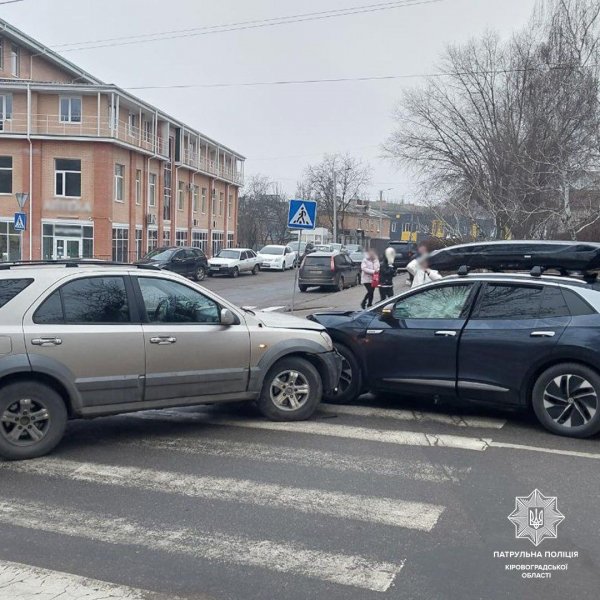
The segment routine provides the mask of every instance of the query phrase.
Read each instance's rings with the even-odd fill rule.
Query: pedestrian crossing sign
[[[27,214],[22,212],[17,212],[14,216],[14,229],[20,232],[26,230],[27,220]]]
[[[316,201],[293,199],[289,203],[288,226],[291,229],[300,229],[313,230],[316,226],[316,221],[317,205]]]

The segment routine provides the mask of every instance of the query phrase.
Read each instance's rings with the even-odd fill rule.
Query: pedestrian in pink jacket
[[[361,303],[361,307],[364,309],[372,306],[373,302],[373,297],[375,288],[372,287],[373,276],[379,272],[380,264],[375,250],[370,249],[367,254],[363,259],[361,265],[361,284],[363,284],[366,290],[366,293]]]

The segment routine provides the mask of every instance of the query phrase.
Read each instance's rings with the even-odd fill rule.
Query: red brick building
[[[244,157],[114,85],[106,84],[0,19],[0,260],[76,257],[92,257],[132,261],[161,244],[196,245],[212,255],[222,247],[236,245],[238,193],[243,180]],[[24,210],[28,215],[28,227],[22,238],[14,231],[13,219],[18,207],[15,196],[19,192],[28,192],[29,200]]]

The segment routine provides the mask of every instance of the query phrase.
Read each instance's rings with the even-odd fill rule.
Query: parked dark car
[[[134,264],[150,264],[169,271],[200,281],[204,280],[208,271],[208,262],[206,256],[203,251],[198,248],[190,247],[173,246],[158,248],[150,252],[142,259]]]
[[[394,261],[394,265],[396,269],[406,269],[407,265],[417,256],[417,243],[410,241],[391,241],[388,246],[393,248],[396,253],[396,257]]]
[[[301,292],[306,292],[308,288],[312,286],[324,287],[341,291],[347,287],[360,284],[360,265],[354,264],[346,252],[313,252],[305,257],[300,267],[298,283]]]
[[[437,396],[533,410],[542,425],[556,434],[583,438],[600,432],[600,291],[576,278],[490,273],[449,277],[408,291],[367,311],[316,314],[308,317],[326,327],[344,361],[343,374],[334,401],[350,402],[366,390]]]

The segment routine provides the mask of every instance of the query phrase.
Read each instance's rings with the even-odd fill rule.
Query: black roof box
[[[563,241],[526,241],[503,241],[474,243],[454,246],[435,251],[429,255],[429,267],[444,271],[454,271],[464,266],[474,269],[505,270],[530,270],[534,267],[545,269],[555,269],[562,272],[577,271],[587,272],[600,269],[600,243]]]

